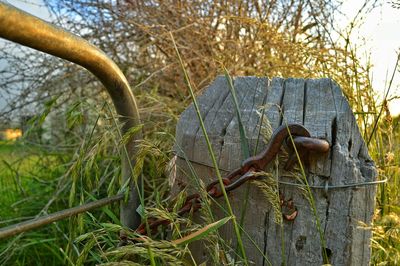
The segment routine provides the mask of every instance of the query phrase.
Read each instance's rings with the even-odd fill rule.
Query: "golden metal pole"
[[[0,37],[70,61],[82,66],[91,72],[102,82],[111,97],[117,112],[120,117],[119,119],[123,124],[122,133],[126,133],[130,128],[140,124],[139,114],[137,105],[126,78],[116,64],[110,59],[99,49],[85,40],[62,29],[33,16],[5,3],[0,2]],[[128,201],[121,204],[121,214],[120,212],[121,223],[125,226],[132,229],[136,228],[140,222],[140,218],[136,211],[139,204],[139,197],[132,180],[130,180],[130,189]],[[122,158],[122,185],[133,176],[131,166],[135,166],[135,155],[137,148],[134,142],[142,138],[141,132],[131,138],[129,142],[125,145],[127,152],[121,150]]]

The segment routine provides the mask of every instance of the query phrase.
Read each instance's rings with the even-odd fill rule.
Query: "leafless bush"
[[[177,66],[175,54],[168,32],[173,33],[196,88],[200,90],[208,84],[220,73],[222,64],[234,75],[247,75],[297,77],[331,77],[338,81],[350,99],[354,98],[354,84],[367,84],[368,79],[367,72],[360,64],[345,41],[341,44],[332,39],[331,35],[334,30],[334,20],[341,2],[328,0],[310,1],[306,0],[294,1],[277,0],[273,1],[240,0],[236,1],[182,1],[140,0],[132,1],[66,0],[46,0],[45,2],[54,17],[54,22],[88,40],[102,49],[119,65],[127,76],[136,94],[156,88],[159,94],[177,99],[185,100],[187,95],[181,72]],[[19,108],[27,103],[39,101],[52,95],[69,94],[62,99],[68,99],[85,96],[95,98],[99,96],[100,87],[90,75],[83,74],[78,68],[62,61],[39,55],[31,50],[20,53],[5,49],[0,52],[9,63],[10,69],[1,73],[0,88],[22,95],[11,103],[12,109]]]

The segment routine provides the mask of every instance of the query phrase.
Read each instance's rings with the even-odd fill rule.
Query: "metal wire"
[[[345,188],[358,187],[374,185],[388,182],[388,178],[384,178],[386,179],[373,181],[346,184],[338,185],[327,185],[329,181],[326,181],[324,186],[318,185],[309,185],[308,187],[315,189],[322,189],[326,190],[333,189]],[[279,184],[301,187],[307,187],[307,185],[299,183],[288,182],[282,181],[278,181]]]

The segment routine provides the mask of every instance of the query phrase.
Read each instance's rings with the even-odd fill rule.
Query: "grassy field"
[[[65,180],[65,173],[71,158],[67,153],[61,153],[49,152],[49,147],[35,146],[20,142],[0,142],[0,149],[0,227],[31,219],[37,216],[68,208],[68,197],[61,193],[60,186],[65,183],[59,181]],[[68,262],[71,244],[64,232],[72,233],[76,230],[70,228],[81,218],[81,224],[93,224],[89,216],[69,219],[32,231],[20,235],[0,242],[0,265],[62,265]],[[81,225],[80,232],[88,230]],[[102,217],[96,213],[94,212],[96,216]],[[89,217],[89,221],[83,220]]]
[[[71,157],[70,152],[60,153],[50,152],[48,147],[28,145],[18,142],[0,142],[0,227],[33,218],[40,213],[53,212],[95,198],[102,194],[93,191],[107,191],[111,194],[115,193],[119,183],[112,177],[118,170],[119,161],[118,157],[107,155],[116,151],[109,149],[111,139],[109,133],[105,133],[101,139],[85,139],[79,153]],[[171,265],[185,261],[187,250],[173,245],[169,242],[153,241],[148,242],[154,255],[150,252],[148,245],[117,249],[119,224],[118,215],[118,205],[109,207],[50,225],[38,230],[28,232],[0,243],[0,265],[89,265],[124,260],[123,254],[137,254],[130,258],[136,258],[140,253],[141,261],[146,265],[154,256],[155,265],[163,265],[166,261]],[[378,186],[376,214],[373,226],[372,261],[373,265],[396,265],[400,260],[400,246],[399,171],[398,118],[393,119],[385,118],[377,127],[369,149],[371,155],[376,163],[381,179],[387,177],[389,183]],[[164,172],[169,160],[168,150],[173,140],[168,134],[156,134],[153,138],[143,142],[139,158],[144,162],[143,170],[147,179],[146,202],[152,202],[148,211],[155,216],[173,215],[163,209],[167,193]],[[179,229],[172,232],[178,239],[182,233]],[[197,230],[197,226],[193,225],[186,233]],[[168,252],[176,254],[174,258],[169,257]]]
[[[0,242],[0,265],[91,265],[116,262],[122,262],[132,265],[132,261],[139,262],[143,265],[193,265],[186,260],[191,255],[186,246],[178,246],[166,239],[175,241],[185,235],[196,232],[201,227],[187,218],[177,217],[175,211],[182,202],[178,200],[173,203],[173,212],[167,210],[165,206],[171,206],[168,195],[168,188],[166,172],[171,155],[171,147],[174,141],[173,134],[178,115],[182,110],[182,103],[163,97],[153,91],[139,97],[140,103],[154,109],[147,110],[150,115],[144,117],[145,139],[140,145],[140,149],[137,157],[138,169],[143,171],[145,178],[145,191],[146,215],[170,219],[175,225],[171,231],[160,230],[154,239],[146,239],[145,243],[118,248],[118,232],[120,228],[118,203],[98,210],[49,225],[37,230]],[[119,150],[122,144],[116,129],[116,120],[109,108],[106,112],[96,113],[95,118],[86,125],[86,133],[81,136],[74,135],[74,128],[85,122],[82,118],[74,120],[77,124],[71,126],[69,134],[64,143],[53,145],[34,145],[21,142],[0,142],[0,226],[5,226],[33,218],[38,215],[57,211],[110,195],[118,193],[120,168]],[[377,185],[376,213],[372,227],[372,265],[400,265],[400,200],[399,166],[400,160],[399,119],[391,117],[386,104],[378,105],[371,97],[370,106],[374,111],[370,113],[355,112],[358,124],[365,140],[368,144],[369,152],[376,164],[380,179],[388,178],[388,183]],[[224,248],[225,242],[212,233],[216,226],[210,213],[204,219],[211,228],[207,237],[210,241],[210,250],[218,251],[210,254],[212,262],[219,262],[221,254],[226,256],[232,251]],[[357,102],[349,101],[355,111],[364,108]],[[97,129],[98,121],[101,121],[102,127]],[[205,201],[205,210],[211,202]],[[363,93],[356,90],[355,95]]]
[[[36,194],[34,190],[36,189],[36,184],[34,177],[38,175],[35,165],[41,157],[28,147],[11,142],[0,142],[0,186],[1,220],[4,221],[8,217],[12,218],[17,217],[20,208],[18,202],[20,200],[26,199],[28,195]],[[17,201],[11,208],[9,206]]]
[[[58,170],[55,157],[40,150],[39,148],[17,142],[6,142],[2,141],[0,144],[0,226],[4,226],[34,218],[39,213],[53,194]],[[59,249],[56,245],[60,245],[54,235],[58,233],[51,228],[45,228],[33,232],[27,233],[15,238],[9,239],[0,243],[0,264],[25,265],[45,265],[49,263],[56,265],[62,261],[59,254]]]
[[[216,22],[201,10],[201,5],[207,6],[214,1],[200,1],[196,7],[195,1],[188,1],[181,10],[182,1],[171,1],[168,10],[174,14],[166,16],[157,3],[164,6],[164,1],[156,1],[150,7],[119,14],[113,8],[106,13],[104,22],[89,19],[90,23],[96,21],[96,25],[85,28],[85,20],[76,22],[76,32],[97,32],[100,27],[111,37],[109,47],[115,47],[115,43],[122,43],[129,53],[120,55],[118,65],[124,66],[138,103],[144,130],[144,139],[140,144],[135,172],[143,174],[145,206],[138,210],[142,215],[166,219],[172,221],[172,226],[161,228],[153,236],[133,245],[119,247],[119,204],[115,204],[43,227],[0,242],[0,265],[194,265],[186,242],[206,238],[212,264],[247,265],[245,252],[240,245],[242,232],[230,209],[226,208],[227,220],[215,221],[210,207],[212,200],[204,200],[201,215],[204,222],[199,224],[186,217],[178,217],[177,211],[183,203],[184,191],[173,202],[170,197],[167,172],[172,153],[175,126],[180,113],[215,76],[222,73],[235,75],[299,77],[310,78],[330,77],[340,85],[354,112],[363,137],[368,144],[369,153],[375,162],[380,179],[388,179],[387,183],[377,185],[376,210],[372,230],[372,265],[400,265],[400,131],[398,119],[391,116],[387,105],[388,98],[378,99],[372,87],[371,65],[361,63],[351,42],[350,29],[339,42],[327,43],[327,36],[321,37],[317,28],[299,37],[298,33],[322,22],[283,27],[259,21],[256,9],[239,1],[237,10],[221,5]],[[57,91],[69,76],[73,90],[49,97],[48,102],[40,102],[44,109],[33,124],[41,132],[46,116],[53,112],[60,125],[59,143],[35,145],[18,142],[0,142],[0,228],[5,226],[116,194],[120,192],[120,153],[123,146],[116,115],[98,84],[74,81],[82,79],[79,71],[60,73],[48,91]],[[76,1],[79,6],[75,9],[72,1],[65,1],[71,13],[70,18],[81,17],[80,8],[86,8],[90,15],[102,13],[98,1]],[[215,231],[225,221],[234,224],[238,248],[234,251]],[[129,43],[126,35],[120,32],[142,33],[140,38]],[[271,194],[280,213],[278,189],[271,189]],[[143,25],[129,17],[138,12],[144,20]],[[91,39],[94,43],[104,43],[103,34]],[[246,17],[237,16],[247,5],[249,9]],[[50,72],[59,67],[58,63],[46,66]],[[26,56],[22,61],[21,73],[26,70]],[[206,190],[199,185],[200,194],[207,198]],[[139,54],[130,54],[137,45]],[[111,25],[116,34],[105,29]],[[108,53],[118,55],[120,48]],[[398,74],[397,63],[392,75]],[[107,20],[116,13],[116,20]],[[238,30],[228,34],[230,27]],[[292,36],[285,34],[295,28]],[[225,193],[226,207],[230,204]],[[43,77],[44,84],[49,82],[47,77]],[[276,17],[287,17],[278,12]],[[34,62],[41,61],[35,54]],[[196,173],[191,173],[198,184]],[[316,210],[310,199],[310,208]],[[301,17],[295,12],[296,21]]]
[[[377,189],[376,207],[375,212],[376,213],[373,225],[372,256],[372,263],[375,265],[400,265],[400,196],[399,192],[400,186],[400,182],[399,178],[400,174],[400,138],[399,117],[392,118],[387,111],[381,122],[377,127],[374,136],[369,147],[369,151],[378,169],[379,179],[388,179],[387,183],[379,185]]]

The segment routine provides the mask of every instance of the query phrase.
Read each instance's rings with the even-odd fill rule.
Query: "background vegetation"
[[[378,186],[376,215],[373,226],[374,238],[372,243],[374,264],[395,265],[400,262],[399,155],[399,119],[392,117],[387,107],[388,98],[378,101],[371,84],[370,63],[361,63],[352,40],[356,22],[381,2],[368,0],[348,28],[338,30],[334,24],[341,1],[279,1],[253,1],[249,0],[229,1],[173,1],[145,0],[129,1],[65,0],[45,1],[53,17],[53,22],[85,38],[105,51],[121,68],[127,77],[138,100],[145,133],[139,156],[145,180],[147,211],[189,225],[186,229],[174,228],[169,239],[177,239],[184,233],[197,230],[198,226],[185,219],[177,220],[173,213],[166,211],[168,196],[168,181],[166,171],[171,154],[175,124],[181,112],[191,101],[170,35],[172,32],[192,82],[194,91],[199,94],[226,67],[232,75],[248,75],[314,78],[331,77],[339,83],[354,110],[361,130],[380,174],[379,178],[388,177],[389,182]],[[10,43],[0,51],[0,57],[8,62],[9,67],[0,70],[0,89],[12,96],[8,98],[9,108],[0,114],[1,118],[14,117],[34,111],[35,115],[30,121],[30,130],[20,142],[0,144],[0,222],[3,226],[118,193],[120,172],[119,151],[121,144],[118,134],[115,115],[108,98],[98,81],[74,65]],[[147,240],[147,244],[117,248],[119,226],[118,203],[7,240],[0,243],[0,264],[21,265],[93,264],[134,261],[143,263],[178,264],[190,263],[190,254],[186,247],[169,242]],[[212,258],[215,264],[221,263],[222,257],[214,254]],[[222,245],[219,250],[229,258],[229,251]],[[398,71],[398,65],[391,67],[395,76]],[[155,239],[165,239],[163,231]]]

